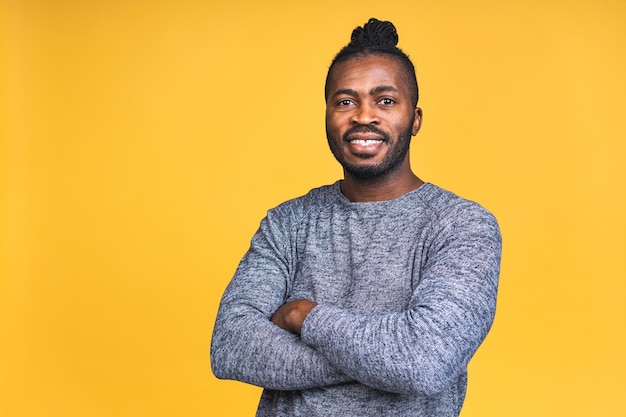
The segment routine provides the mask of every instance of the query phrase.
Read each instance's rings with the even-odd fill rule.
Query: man
[[[328,72],[325,90],[327,139],[332,153],[344,169],[344,179],[269,210],[224,294],[215,324],[211,351],[212,369],[217,377],[237,380],[265,387],[256,416],[458,416],[465,396],[467,364],[488,332],[494,317],[501,248],[499,228],[492,215],[479,206],[418,178],[410,168],[409,147],[411,136],[418,133],[422,118],[414,69],[408,57],[397,47],[398,37],[393,24],[373,19],[353,32],[351,41],[335,58]]]

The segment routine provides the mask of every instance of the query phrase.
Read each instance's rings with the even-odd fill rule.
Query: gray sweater
[[[351,202],[342,195],[338,183],[309,191],[307,195],[284,203],[268,212],[223,296],[214,328],[211,350],[212,370],[218,378],[233,379],[264,387],[257,416],[457,416],[463,403],[467,382],[467,364],[489,331],[495,311],[502,238],[495,218],[483,208],[429,183],[396,199],[379,202]],[[301,338],[272,324],[269,318],[285,301],[309,299],[319,303],[304,320]]]

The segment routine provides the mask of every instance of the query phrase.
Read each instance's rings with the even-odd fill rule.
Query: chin
[[[345,173],[356,179],[367,180],[382,178],[387,177],[392,171],[393,173],[393,168],[382,166],[377,164],[373,164],[353,165],[344,164],[343,166]]]

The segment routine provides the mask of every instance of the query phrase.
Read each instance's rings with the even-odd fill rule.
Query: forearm
[[[345,382],[351,379],[339,371],[323,356],[313,348],[303,343],[299,337],[275,326],[265,315],[246,306],[223,306],[218,315],[214,330],[211,349],[211,363],[214,374],[220,379],[232,379],[275,390],[298,390],[326,386]]]
[[[380,316],[366,316],[353,314],[333,307],[319,306],[308,317],[303,328],[303,341],[319,351],[339,369],[364,384],[385,391],[407,394],[418,393],[428,395],[437,394],[453,383],[464,370],[487,331],[472,340],[465,340],[463,335],[445,328],[447,323],[432,321],[423,316],[421,312],[413,310]]]

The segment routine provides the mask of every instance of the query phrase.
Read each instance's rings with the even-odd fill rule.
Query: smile
[[[383,142],[382,140],[366,139],[355,139],[350,141],[350,143],[362,146],[370,146],[382,143]]]

